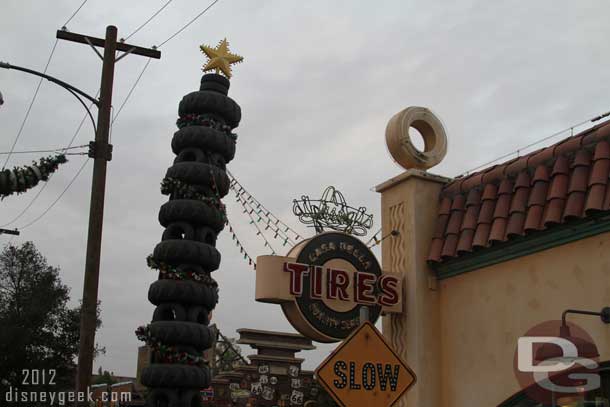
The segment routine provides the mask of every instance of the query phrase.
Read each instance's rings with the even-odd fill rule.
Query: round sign
[[[383,274],[376,257],[362,241],[348,234],[340,232],[325,232],[317,235],[296,245],[287,255],[296,258],[297,263],[310,265],[312,272],[303,274],[301,294],[293,301],[282,303],[283,312],[292,325],[301,333],[314,340],[321,342],[336,342],[344,339],[360,325],[360,309],[364,306],[369,306],[369,320],[375,324],[381,313],[381,306],[374,301],[368,304],[356,300],[358,293],[365,293],[369,296],[378,295],[379,286],[370,286],[370,282],[378,280]]]

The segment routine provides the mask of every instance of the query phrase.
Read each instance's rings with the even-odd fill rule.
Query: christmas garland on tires
[[[10,170],[7,169],[0,172],[0,200],[15,193],[20,194],[36,186],[41,181],[47,181],[52,173],[56,171],[59,165],[67,162],[65,154],[57,154],[59,155],[40,158],[38,163],[34,162],[29,166],[21,167],[17,166]]]

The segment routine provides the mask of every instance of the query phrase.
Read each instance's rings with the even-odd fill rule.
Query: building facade
[[[404,273],[404,313],[384,316],[383,333],[417,374],[418,382],[397,405],[424,407],[590,405],[609,406],[610,380],[605,372],[610,356],[610,327],[598,315],[565,314],[571,336],[560,330],[563,311],[571,309],[599,312],[610,303],[610,122],[606,122],[553,145],[467,176],[451,179],[429,173],[424,169],[412,168],[376,187],[381,196],[383,237],[395,230],[399,234],[385,240],[382,245],[382,267],[385,272]],[[517,363],[526,348],[520,338],[559,337],[559,345],[533,344],[531,353],[537,357],[544,346],[555,346],[554,352],[568,356],[568,346],[560,347],[578,331],[584,342],[574,345],[579,354],[571,363],[599,382],[597,388],[588,390],[586,379],[571,381],[575,392],[550,391],[539,393],[540,378]],[[597,366],[580,366],[587,355],[580,354],[584,346],[594,350],[590,356]],[[423,128],[426,150],[433,148],[435,139]],[[571,384],[558,372],[556,383]]]

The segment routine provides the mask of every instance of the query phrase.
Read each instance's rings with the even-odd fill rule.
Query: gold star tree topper
[[[232,53],[229,50],[229,44],[225,37],[215,48],[205,45],[201,45],[200,49],[208,58],[207,64],[203,68],[204,72],[215,70],[217,74],[221,72],[228,78],[232,77],[231,65],[243,61],[243,57]]]

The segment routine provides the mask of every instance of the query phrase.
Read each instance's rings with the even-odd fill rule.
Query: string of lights
[[[275,223],[267,216],[265,211],[261,207],[256,208],[246,199],[240,196],[235,188],[231,188],[231,190],[235,195],[237,203],[238,202],[243,206],[243,213],[254,214],[259,218],[255,221],[258,223],[264,222],[265,226],[264,231],[270,230],[273,234],[273,238],[282,242],[284,247],[287,243],[294,247],[295,242]]]
[[[289,232],[293,234],[296,240],[302,239],[301,238],[300,234],[283,222],[269,210],[244,188],[228,169],[227,172],[231,179],[232,183],[231,183],[235,193],[242,199],[244,199],[255,206],[256,208],[261,210],[263,214],[271,219],[272,223],[278,226],[281,225],[285,232]]]
[[[256,236],[261,236],[261,237],[264,241],[264,246],[270,248],[272,252],[272,256],[276,254],[275,250],[271,245],[265,235],[261,230],[258,224],[258,221],[255,221],[253,215],[252,217],[253,210],[249,211],[245,209],[244,208],[244,213],[246,213],[250,220],[250,224],[254,226],[256,228],[257,232]],[[259,222],[261,219],[261,217],[259,217]]]
[[[254,270],[256,270],[256,264],[243,245],[237,236],[234,229],[229,221],[227,219],[226,223],[229,227],[229,232],[231,235],[233,240],[243,256],[244,260],[248,261],[248,264],[253,267]]]

